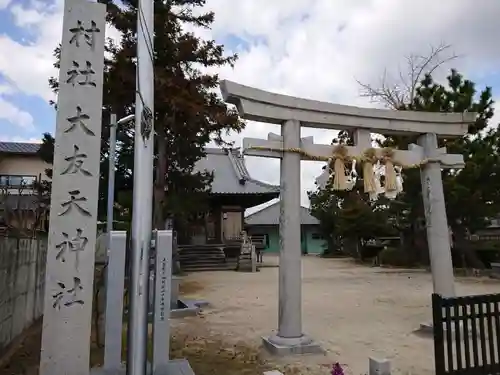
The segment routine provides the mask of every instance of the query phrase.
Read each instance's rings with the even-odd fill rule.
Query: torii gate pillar
[[[280,205],[279,239],[280,243],[279,274],[279,302],[278,331],[276,335],[263,338],[264,345],[272,352],[278,354],[296,354],[322,352],[321,348],[302,332],[301,257],[300,189],[300,167],[301,155],[297,153],[284,152],[280,159],[280,186],[281,190]],[[281,127],[281,132],[284,148],[300,148],[300,122],[295,120],[287,120]]]
[[[422,195],[424,204],[428,243],[434,292],[444,297],[455,297],[455,289],[453,276],[453,270],[450,239],[446,211],[442,180],[440,159],[434,155],[438,149],[436,134],[424,134],[419,137],[418,143],[424,154],[431,161],[421,169],[420,177],[421,175]],[[417,148],[413,145],[413,149]]]

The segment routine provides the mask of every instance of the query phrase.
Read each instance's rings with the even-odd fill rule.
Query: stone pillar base
[[[263,347],[271,354],[281,356],[304,354],[324,354],[325,352],[318,343],[314,342],[313,339],[305,335],[297,338],[285,338],[275,335],[267,337],[262,337]]]
[[[425,323],[421,323],[419,329],[417,329],[417,332],[428,335],[433,335],[434,333],[434,328],[432,322],[423,322]],[[463,323],[461,320],[459,326],[459,331],[460,337],[463,341],[464,329]],[[455,325],[456,324],[452,323],[451,328],[451,332],[453,339],[455,336]],[[472,329],[472,328],[470,324],[466,327],[468,328],[467,331],[469,335]],[[443,330],[446,335],[447,331],[445,327],[443,327],[444,329]]]
[[[422,322],[424,323],[420,323],[420,325],[417,331],[426,334],[431,334],[431,336],[434,332],[433,323],[431,322]]]
[[[170,360],[167,366],[159,371],[158,371],[153,374],[151,374],[151,365],[152,364],[148,363],[148,368],[147,373],[152,375],[195,375],[188,361],[184,359],[177,359],[175,360]],[[126,375],[125,363],[122,368],[113,370],[108,370],[101,368],[94,368],[90,370],[90,375]]]

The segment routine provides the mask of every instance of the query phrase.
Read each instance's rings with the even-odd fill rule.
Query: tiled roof
[[[253,225],[279,225],[280,208],[279,201],[254,213],[250,215],[245,218],[245,224],[250,226]],[[318,219],[317,219],[311,215],[309,209],[301,206],[300,209],[300,219],[302,225],[318,225],[319,223]]]
[[[214,173],[214,180],[212,184],[212,194],[272,194],[277,197],[279,193],[279,186],[272,185],[253,179],[250,175],[246,167],[244,159],[239,150],[233,149],[226,150],[217,148],[206,148],[206,157],[198,161],[195,166],[195,171],[202,171],[206,170]],[[0,153],[23,154],[36,154],[40,148],[40,144],[11,142],[0,142]]]
[[[33,143],[11,142],[0,142],[0,153],[23,154],[36,154],[40,148],[40,144]]]
[[[239,150],[232,149],[206,148],[206,157],[198,161],[195,166],[195,171],[205,171],[214,172],[214,178],[211,188],[212,194],[273,194],[277,197],[279,193],[279,186],[272,185],[253,179],[250,175],[246,167],[244,159]]]

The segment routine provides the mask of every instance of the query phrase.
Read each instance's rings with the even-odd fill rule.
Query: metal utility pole
[[[115,166],[116,144],[116,126],[117,128],[116,114],[111,114],[110,119],[110,125],[109,148],[109,160],[108,183],[108,187],[107,214],[106,229],[108,241],[107,248],[109,252],[110,234],[113,229],[113,216],[114,196],[115,174]]]
[[[116,114],[111,114],[110,119],[109,153],[109,160],[108,183],[108,190],[107,194],[108,198],[107,205],[107,220],[106,231],[108,235],[108,250],[109,248],[109,242],[110,240],[109,235],[113,228],[113,215],[114,217],[113,208],[114,204],[115,174],[116,148],[116,131],[119,126],[128,122],[136,117],[133,115],[129,115],[117,121],[116,120]]]
[[[150,253],[152,229],[153,173],[153,134],[154,92],[153,51],[154,5],[152,0],[139,0],[138,9],[137,50],[137,88],[136,99],[134,161],[132,236],[130,297],[128,332],[127,375],[145,375],[147,370],[147,341],[148,331],[147,327],[148,311]]]

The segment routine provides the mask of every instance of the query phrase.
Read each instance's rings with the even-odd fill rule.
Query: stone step
[[[201,246],[199,247],[180,248],[177,250],[180,252],[191,252],[195,251],[196,252],[200,251],[204,252],[217,251],[223,251],[223,247],[205,247]]]
[[[218,253],[216,254],[186,254],[179,256],[179,259],[223,259],[221,260],[225,259],[225,255],[223,254]]]
[[[196,252],[192,251],[194,252],[189,251],[191,252],[180,252],[179,255],[181,257],[190,257],[197,256],[195,257],[212,256],[217,255],[221,256],[225,256],[225,253],[220,251],[206,252],[202,251]]]
[[[181,268],[185,272],[192,272],[213,271],[220,271],[235,270],[236,268],[236,264],[232,263],[228,263],[224,264],[205,264],[191,265]]]
[[[201,257],[216,256],[225,257],[225,254],[223,253],[182,253],[184,254],[179,254],[179,257],[185,257],[183,258],[194,257]]]
[[[191,248],[185,248],[179,249],[180,254],[181,253],[188,252],[223,252],[223,249],[221,248],[202,248],[195,247]]]
[[[224,259],[201,258],[193,258],[195,259],[184,260],[180,260],[181,266],[184,265],[197,264],[201,263],[214,264],[222,264],[226,263],[226,260]]]
[[[219,264],[223,264],[227,262],[233,262],[233,263],[237,262],[237,259],[229,258],[231,259],[221,258],[220,259],[214,258],[194,258],[192,259],[188,259],[180,260],[181,265],[183,264],[187,265],[192,264],[196,264],[204,262],[212,264],[216,263]]]
[[[210,271],[221,270],[235,270],[237,262],[237,259],[227,259],[224,252],[222,249],[213,247],[207,247],[199,246],[201,247],[184,248],[179,251],[179,259],[182,270],[186,272]]]

